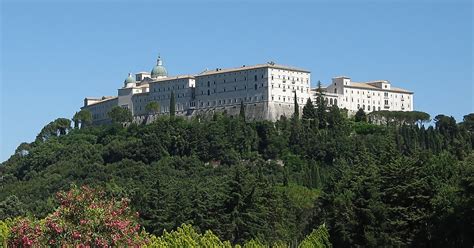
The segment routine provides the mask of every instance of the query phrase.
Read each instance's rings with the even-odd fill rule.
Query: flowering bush
[[[138,213],[133,213],[128,206],[129,202],[126,198],[119,201],[109,200],[104,200],[104,193],[85,186],[80,188],[73,186],[71,190],[67,192],[59,192],[56,197],[60,203],[59,208],[44,219],[40,221],[31,220],[27,218],[21,219],[12,227],[9,242],[9,246],[16,247],[35,247],[39,246],[64,247],[106,247],[117,246],[138,247],[146,243],[146,234],[140,232],[140,226],[138,223]]]

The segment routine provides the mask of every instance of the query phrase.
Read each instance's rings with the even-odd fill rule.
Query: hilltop
[[[69,189],[72,184],[102,188],[108,196],[130,198],[132,210],[140,212],[139,221],[148,232],[161,236],[164,230],[174,230],[185,222],[200,231],[211,230],[220,238],[238,244],[257,238],[268,244],[279,242],[295,245],[313,230],[324,224],[328,228],[331,241],[335,247],[363,246],[372,247],[424,246],[445,247],[472,247],[474,189],[473,114],[467,115],[462,123],[458,123],[451,117],[440,115],[435,117],[435,125],[426,128],[413,121],[400,119],[379,125],[367,123],[365,117],[347,118],[336,106],[327,111],[313,112],[303,111],[303,118],[280,119],[276,122],[263,121],[249,122],[243,118],[217,114],[210,120],[197,119],[187,120],[176,117],[161,117],[149,125],[132,124],[126,127],[119,123],[103,126],[87,126],[72,129],[70,121],[62,118],[52,122],[42,130],[35,142],[21,144],[14,155],[1,165],[0,219],[33,214],[41,219],[60,205],[53,199],[56,192]]]

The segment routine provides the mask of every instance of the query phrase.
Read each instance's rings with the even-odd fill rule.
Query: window
[[[210,81],[207,82],[207,87],[210,87]]]
[[[210,90],[209,91],[208,89],[207,94],[210,95]]]
[[[256,83],[254,86],[255,90],[257,90],[257,86],[258,87]]]
[[[334,91],[335,94],[337,94],[337,88],[335,88]]]
[[[257,79],[257,75],[254,76],[254,81],[255,81],[259,80]]]

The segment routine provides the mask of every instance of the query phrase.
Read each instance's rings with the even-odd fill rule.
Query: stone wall
[[[292,117],[294,110],[294,104],[288,104],[268,102],[259,102],[257,103],[249,103],[244,105],[245,107],[246,120],[252,121],[253,120],[265,120],[274,121],[279,120],[282,115],[288,118]],[[240,104],[233,105],[222,107],[218,107],[202,108],[198,109],[190,110],[185,114],[181,114],[177,113],[176,116],[180,116],[188,118],[199,116],[203,118],[211,118],[216,113],[225,113],[231,116],[238,116],[240,113]],[[143,115],[139,116],[135,116],[133,122],[138,124],[139,123],[150,123],[160,116],[159,114],[155,115],[148,115],[150,116]],[[300,105],[300,115],[302,114],[302,110],[303,106]]]

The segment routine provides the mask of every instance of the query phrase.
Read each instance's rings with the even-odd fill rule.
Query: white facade
[[[357,109],[362,109],[367,113],[375,111],[387,110],[390,111],[413,111],[413,92],[404,89],[393,87],[389,81],[385,80],[381,80],[366,82],[352,82],[350,78],[342,76],[333,78],[331,85],[324,89],[325,98],[327,99],[328,105],[336,104],[339,108],[348,110],[351,115],[359,110]],[[313,100],[315,100],[316,92],[312,93]]]
[[[283,116],[290,117],[294,110],[295,93],[301,109],[309,98],[316,100],[316,89],[311,89],[311,77],[309,71],[297,68],[270,63],[235,68],[208,70],[196,75],[187,75],[168,77],[166,69],[163,65],[162,61],[159,57],[156,64],[151,73],[141,72],[135,74],[135,78],[131,75],[125,80],[122,88],[118,89],[118,97],[86,98],[82,109],[89,109],[92,113],[94,123],[104,123],[109,121],[107,114],[113,106],[128,108],[136,119],[141,120],[149,114],[146,109],[146,105],[150,102],[157,102],[161,108],[158,114],[169,114],[171,93],[175,96],[175,109],[177,115],[190,116],[198,114],[210,114],[220,111],[225,111],[232,115],[238,114],[241,101],[246,107],[246,113],[249,119],[259,119],[276,120]],[[337,77],[332,79],[332,84],[322,90],[329,105],[336,105],[340,108],[347,108],[348,112],[353,114],[360,108],[367,112],[378,110],[384,110],[413,111],[413,92],[393,87],[390,82],[384,80],[360,83],[353,82],[347,77]]]

